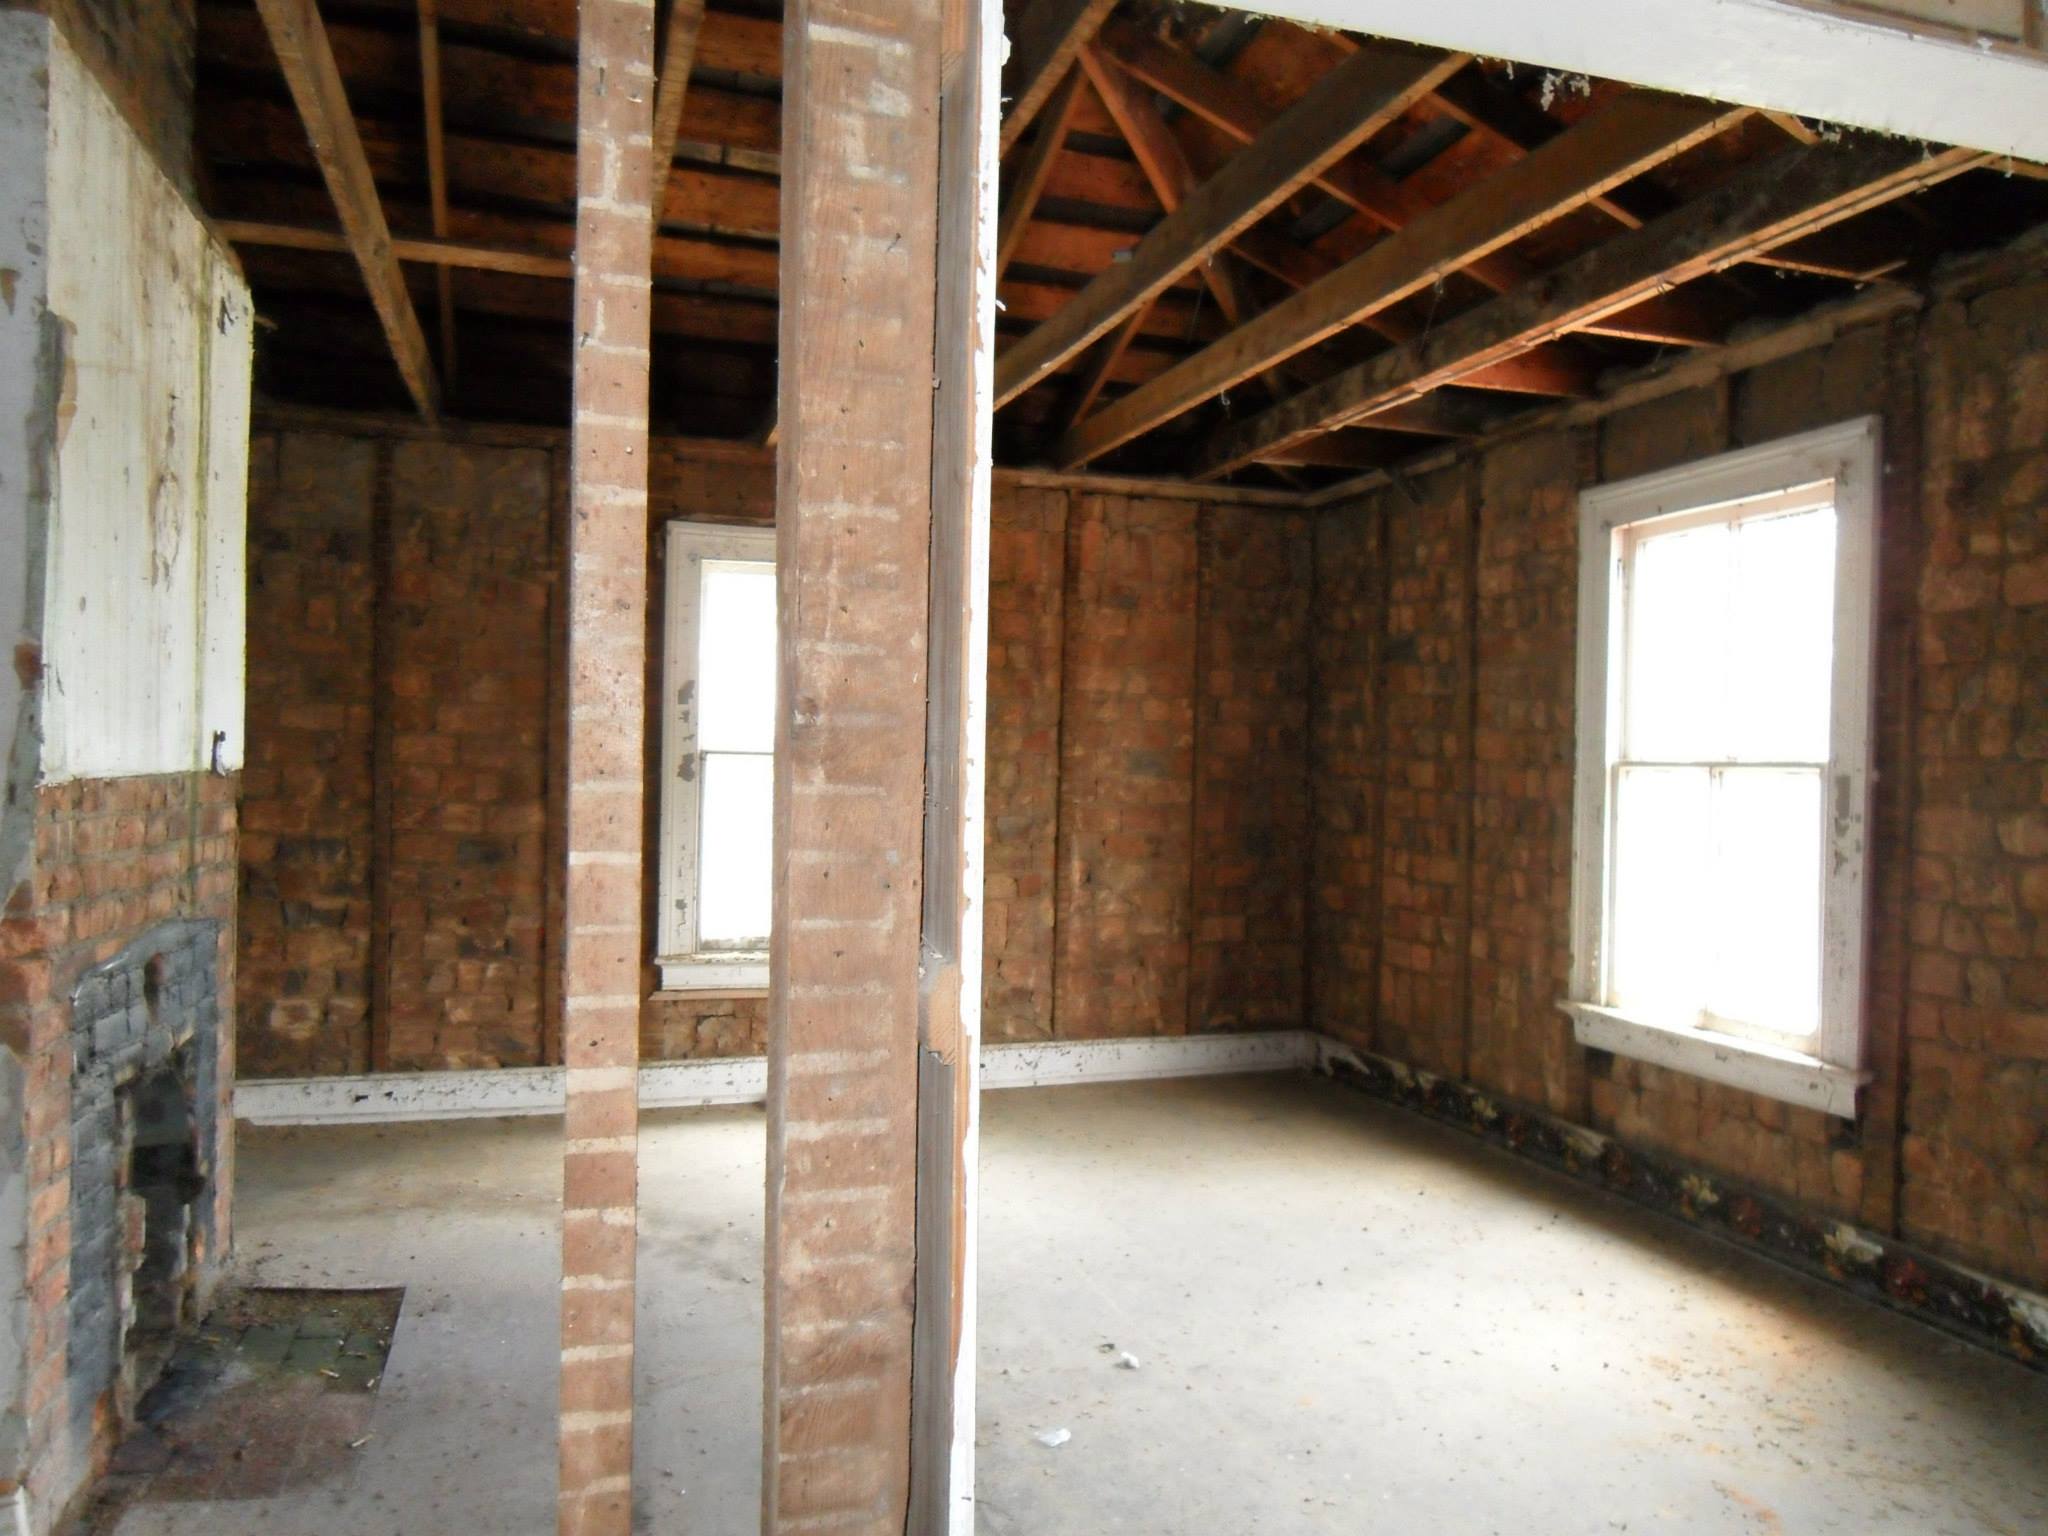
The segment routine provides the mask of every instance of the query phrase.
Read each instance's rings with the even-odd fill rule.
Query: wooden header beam
[[[1915,142],[1887,141],[1852,150],[1826,145],[1792,149],[1744,168],[1706,196],[1580,257],[1539,285],[1503,296],[1419,339],[1336,375],[1224,434],[1200,464],[1199,477],[1212,478],[1344,424],[1369,424],[1373,411],[1410,401],[1584,321],[1587,316],[1627,304],[1646,293],[1707,274],[1762,250],[1968,170],[1990,158],[1975,150],[1928,151]]]
[[[343,227],[401,375],[422,417],[438,421],[441,405],[440,390],[433,363],[399,265],[356,123],[348,103],[326,33],[313,0],[256,0],[260,12]]]

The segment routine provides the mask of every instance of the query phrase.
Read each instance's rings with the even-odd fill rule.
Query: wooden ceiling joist
[[[1200,464],[1200,478],[1215,477],[1339,426],[1370,422],[1374,412],[1410,401],[1465,377],[1478,365],[1512,354],[1604,310],[1628,304],[1643,293],[1709,273],[1767,248],[1938,182],[1988,160],[1980,151],[1926,149],[1915,142],[1883,141],[1852,149],[1831,145],[1795,148],[1745,167],[1700,199],[1582,255],[1539,285],[1491,301],[1417,340],[1346,370],[1222,434]]]
[[[391,248],[400,261],[431,263],[444,269],[461,268],[565,280],[573,275],[573,263],[568,256],[507,249],[444,239],[409,239],[394,236]],[[216,221],[220,233],[233,244],[324,252],[346,252],[351,249],[347,237],[339,231],[250,220],[224,219]]]
[[[434,422],[440,414],[440,392],[435,370],[395,253],[371,171],[314,0],[256,0],[346,236],[408,391],[423,417]]]
[[[691,76],[705,12],[704,0],[672,0],[662,32],[652,134],[653,170],[659,184],[665,185],[672,171]],[[654,200],[655,216],[658,227],[664,200],[658,193]]]
[[[442,74],[437,0],[419,0],[419,44],[424,132],[427,156],[431,227],[437,241],[446,241],[450,232],[443,117]],[[452,271],[444,262],[436,270],[436,293],[440,333],[440,362],[443,379],[452,387],[457,373],[456,326]]]
[[[1243,85],[1192,55],[1125,24],[1106,26],[1101,45],[1131,76],[1237,141],[1248,142],[1264,131],[1276,114]],[[1357,212],[1376,229],[1396,233],[1434,206],[1412,189],[1386,175],[1358,154],[1330,166],[1313,184]],[[1593,330],[1634,340],[1691,345],[1720,340],[1725,328],[1687,297],[1668,300],[1647,313],[1612,317]],[[1465,265],[1466,274],[1497,292],[1509,291],[1534,275],[1531,268],[1508,250],[1490,250]],[[1355,256],[1369,244],[1372,231],[1360,229],[1340,237],[1337,256]],[[1438,103],[1457,93],[1471,71],[1462,71],[1446,79],[1429,97]],[[1593,206],[1612,205],[1603,194],[1588,200]]]
[[[1064,145],[1084,81],[1080,69],[1070,69],[1045,109],[1030,148],[1023,154],[1005,191],[999,216],[995,275],[999,281],[1014,254],[1023,231],[1030,224],[1051,175],[1054,164]]]
[[[997,362],[995,403],[999,406],[1016,397],[1187,273],[1201,265],[1317,173],[1367,139],[1465,62],[1463,55],[1361,54],[1339,65],[1139,242],[1128,258],[1098,275],[1066,309],[1006,351]]]
[[[1084,45],[1079,54],[1080,66],[1123,135],[1162,209],[1170,214],[1178,209],[1197,188],[1198,179],[1177,139],[1150,100],[1140,96],[1127,79],[1091,45]],[[1228,324],[1241,324],[1251,307],[1222,251],[1200,265],[1197,272]],[[1282,392],[1273,382],[1276,398]]]
[[[1314,345],[1562,215],[1593,197],[1723,130],[1741,115],[1738,108],[1632,91],[1538,150],[1423,215],[1319,282],[1292,295],[1135,393],[1125,396],[1062,439],[1053,452],[1061,468],[1082,465],[1192,408],[1253,374]],[[1360,53],[1339,69],[1371,55]]]
[[[1010,52],[1003,70],[1003,105],[998,152],[1006,156],[1072,69],[1079,48],[1094,37],[1117,0],[1031,0],[1018,17],[1010,37]]]

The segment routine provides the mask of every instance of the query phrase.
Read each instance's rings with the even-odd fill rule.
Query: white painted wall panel
[[[47,118],[44,63],[51,29],[47,18],[28,11],[0,11],[0,192],[0,766],[12,761],[16,729],[24,698],[14,659],[18,647],[36,645],[40,628],[33,556],[40,548],[41,509],[31,505],[37,494],[41,371],[38,366],[43,327],[47,236],[44,164]],[[4,831],[0,831],[0,877],[9,877]]]
[[[44,646],[45,678],[43,776],[46,781],[175,771],[209,765],[215,732],[223,733],[222,766],[237,767],[241,758],[243,518],[251,326],[248,293],[229,261],[62,42],[51,50],[48,163],[49,305],[64,329],[66,358],[49,547]]]

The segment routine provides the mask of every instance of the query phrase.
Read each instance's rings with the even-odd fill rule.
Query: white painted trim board
[[[372,1074],[344,1077],[244,1080],[235,1089],[236,1118],[258,1125],[362,1124],[559,1114],[564,1100],[561,1068],[540,1067]],[[987,1044],[981,1052],[981,1087],[998,1089],[1310,1069],[1318,1063],[1317,1038],[1305,1030],[1256,1033]],[[766,1060],[762,1056],[653,1063],[640,1068],[640,1103],[647,1109],[758,1103],[766,1094]]]

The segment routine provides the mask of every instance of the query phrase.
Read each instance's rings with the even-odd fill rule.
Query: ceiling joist
[[[1128,258],[1100,274],[1058,315],[1017,342],[997,360],[994,403],[1000,406],[1020,394],[1186,274],[1205,262],[1305,182],[1371,136],[1465,62],[1463,55],[1361,54],[1335,68],[1140,241]]]
[[[1000,154],[1007,155],[1072,68],[1079,48],[1094,37],[1117,0],[1030,0],[1011,31],[1009,55],[1002,72],[1004,106],[999,138]]]
[[[1056,446],[1053,458],[1064,468],[1083,464],[1201,403],[1257,372],[1316,344],[1558,217],[1598,194],[1722,131],[1742,115],[1738,109],[1648,93],[1629,93],[1540,149],[1427,213],[1319,282],[1291,296],[1077,428]]]
[[[431,422],[440,416],[440,390],[432,360],[397,259],[367,158],[314,0],[256,0],[347,239],[407,389],[421,415]]]
[[[1963,150],[1928,151],[1915,142],[1885,141],[1854,149],[1828,145],[1789,149],[1743,169],[1703,197],[1581,256],[1537,286],[1495,299],[1416,341],[1337,374],[1222,435],[1202,460],[1199,476],[1210,479],[1325,432],[1369,419],[1376,410],[1411,401],[1442,385],[1462,381],[1474,366],[1509,355],[1582,322],[1586,316],[1628,304],[1644,293],[1715,271],[1760,250],[1934,184],[1986,161],[1983,153]]]

